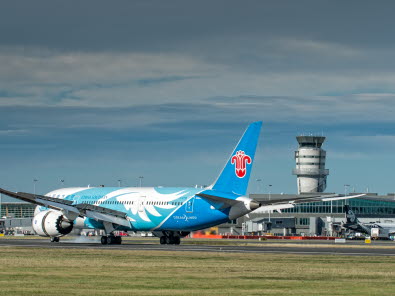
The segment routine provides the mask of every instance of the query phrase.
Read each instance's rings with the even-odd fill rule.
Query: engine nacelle
[[[73,228],[73,222],[67,221],[61,212],[52,210],[48,210],[40,212],[33,217],[32,226],[34,230],[38,235],[48,237],[58,237],[69,234]]]

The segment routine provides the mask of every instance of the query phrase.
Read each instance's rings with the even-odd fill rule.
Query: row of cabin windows
[[[320,158],[324,159],[327,157],[324,155],[319,156],[311,155],[298,155],[295,157],[300,158]]]
[[[95,204],[134,204],[136,203],[133,201],[98,201],[100,202],[94,201],[86,201],[82,203],[90,204],[94,205]],[[143,202],[143,204],[148,205],[182,205],[182,202],[173,202],[155,201],[145,201],[147,202]]]
[[[94,201],[86,201],[83,203],[92,204],[132,204],[133,206],[134,202],[132,201],[102,201],[98,202]],[[143,203],[146,205],[182,205],[182,202],[172,202],[154,201],[147,201]],[[57,195],[53,194],[52,197],[60,198],[61,197],[65,198],[65,195]]]
[[[57,198],[63,198],[66,196],[64,195],[57,195],[53,194],[52,197]]]

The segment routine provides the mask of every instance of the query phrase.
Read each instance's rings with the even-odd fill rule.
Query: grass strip
[[[239,295],[391,295],[395,288],[395,257],[364,257],[354,256],[350,257],[329,255],[323,256],[276,254],[238,254],[155,251],[78,249],[1,248],[0,265],[0,295]]]

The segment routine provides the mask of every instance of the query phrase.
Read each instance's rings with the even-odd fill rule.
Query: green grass
[[[371,257],[321,256],[266,254],[201,253],[189,252],[149,251],[80,249],[51,249],[2,247],[0,255],[0,295],[214,295],[386,295],[391,295],[395,289],[395,257]]]

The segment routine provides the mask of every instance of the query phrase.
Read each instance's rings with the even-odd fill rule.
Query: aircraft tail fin
[[[346,216],[346,223],[355,224],[359,221],[358,220],[355,214],[351,209],[349,206],[350,205],[345,205],[344,208]]]
[[[237,145],[226,163],[224,168],[215,182],[211,185],[211,189],[223,192],[229,192],[241,195],[245,195],[247,190],[249,180],[259,136],[262,123],[261,121],[250,124]]]

